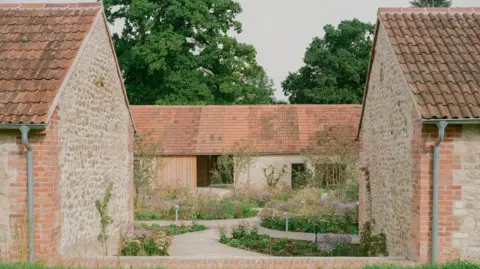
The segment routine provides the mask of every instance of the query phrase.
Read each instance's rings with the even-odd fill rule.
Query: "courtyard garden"
[[[234,219],[238,219],[254,217],[259,213],[255,209],[259,205],[251,200],[238,197],[238,199],[231,199],[231,197],[224,198],[220,198],[216,196],[207,194],[201,194],[184,189],[169,189],[162,191],[155,199],[150,199],[136,208],[135,213],[136,220],[207,220]]]
[[[480,264],[467,262],[455,262],[451,263],[437,265],[426,265],[404,266],[397,266],[385,264],[386,265],[369,265],[362,268],[363,269],[480,269]],[[81,269],[81,267],[55,266],[36,265],[18,264],[0,264],[0,269]],[[164,266],[156,266],[154,267],[142,267],[140,268],[163,269],[168,268]],[[173,266],[169,269],[175,269]],[[109,269],[110,268],[102,267],[105,269]],[[349,269],[347,266],[345,269]],[[224,267],[227,269],[229,267]]]

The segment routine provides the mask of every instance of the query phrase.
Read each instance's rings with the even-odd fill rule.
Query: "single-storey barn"
[[[480,259],[480,38],[480,8],[384,8],[379,10],[364,99],[359,134],[361,145],[361,161],[365,174],[361,183],[360,202],[360,212],[361,222],[372,221],[375,232],[385,232],[389,254],[395,256],[403,256],[422,262],[439,262],[455,259]]]
[[[320,134],[330,132],[339,127],[347,127],[342,131],[349,140],[354,140],[360,113],[360,105],[243,105],[213,106],[131,106],[139,135],[148,135],[143,138],[147,141],[155,141],[158,146],[153,153],[156,157],[157,166],[154,187],[158,188],[171,187],[185,187],[190,188],[207,187],[215,183],[212,173],[221,156],[230,155],[233,159],[233,181],[236,187],[249,187],[262,188],[268,186],[267,177],[279,179],[278,186],[291,187],[296,172],[304,171],[309,164],[304,153],[316,143]],[[136,151],[135,155],[149,153]]]
[[[95,206],[95,200],[103,200],[109,182],[114,183],[108,214],[114,219],[107,231],[109,238],[107,255],[114,255],[120,230],[133,221],[133,144],[134,126],[103,8],[101,3],[67,4],[31,4],[0,4],[0,259],[25,259],[24,254],[28,254],[30,262],[37,261],[56,262],[61,255],[70,257],[101,256],[105,254],[98,238],[101,230],[100,215]]]

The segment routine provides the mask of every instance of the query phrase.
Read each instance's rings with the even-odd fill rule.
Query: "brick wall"
[[[59,180],[59,169],[58,152],[60,148],[58,134],[58,125],[59,117],[57,109],[53,115],[47,130],[40,132],[32,129],[29,134],[29,141],[33,149],[34,183],[34,196],[35,248],[36,260],[49,262],[54,261],[58,248],[59,235],[61,224],[61,216],[59,215],[60,201],[58,184]],[[10,177],[8,189],[10,233],[11,240],[9,258],[16,260],[25,260],[28,254],[27,211],[27,152],[21,140],[21,135],[19,131],[13,131],[9,134],[15,138],[16,149],[10,148],[8,155],[8,167],[14,176]]]
[[[383,26],[379,25],[378,37],[374,57],[365,107],[361,133],[361,146],[360,163],[369,174],[369,182],[365,182],[367,178],[363,177],[360,184],[360,203],[360,217],[361,221],[375,220],[374,232],[385,232],[389,254],[395,256],[407,256],[410,250],[409,237],[412,218],[411,213],[411,199],[412,193],[411,172],[413,163],[411,158],[412,150],[413,129],[412,125],[415,120],[415,108],[412,97],[393,50],[390,44]],[[367,183],[370,187],[371,191],[367,192]]]
[[[381,264],[392,265],[413,265],[413,262],[400,258],[352,258],[348,257],[312,258],[272,257],[257,257],[253,258],[249,257],[239,258],[232,257],[222,258],[192,258],[184,257],[180,258],[172,257],[109,257],[105,258],[77,259],[64,260],[62,264],[80,266],[88,268],[98,268],[104,266],[138,268],[143,268],[163,266],[169,268],[173,268],[177,269],[188,268],[196,269],[201,268],[242,268],[263,269],[267,268],[276,269],[281,269],[310,268],[314,269],[321,268],[327,269],[332,268],[347,268],[352,269],[361,268],[367,265]]]
[[[431,243],[433,187],[433,146],[438,136],[438,127],[435,125],[421,125],[416,123],[415,127],[414,151],[412,155],[415,164],[412,170],[413,188],[415,190],[412,196],[412,212],[413,220],[411,230],[411,247],[413,251],[409,257],[422,262],[429,262],[431,258]],[[453,215],[453,205],[456,200],[460,199],[461,195],[461,187],[453,183],[453,171],[460,168],[460,162],[461,156],[453,152],[453,142],[462,138],[462,127],[459,125],[451,125],[446,128],[445,138],[440,145],[439,200],[439,261],[447,261],[458,258],[458,251],[452,246],[452,233],[458,229],[458,218]]]

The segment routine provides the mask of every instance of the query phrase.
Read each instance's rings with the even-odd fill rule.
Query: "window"
[[[346,180],[346,165],[342,164],[334,164],[331,163],[327,164],[315,164],[315,176],[316,182],[320,184],[320,187],[325,188],[330,188],[340,184],[344,184]]]
[[[296,164],[292,164],[291,170],[292,172],[292,179],[291,177],[292,183],[292,187],[293,189],[297,189],[305,187],[307,183],[307,178],[305,173],[306,171],[305,164],[303,163],[298,163]]]

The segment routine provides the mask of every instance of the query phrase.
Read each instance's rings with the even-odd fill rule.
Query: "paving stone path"
[[[267,229],[260,226],[260,220],[257,216],[253,218],[221,220],[195,221],[197,223],[207,227],[210,229],[199,232],[188,233],[181,235],[173,236],[172,240],[172,244],[169,250],[169,256],[178,256],[213,257],[225,256],[234,257],[268,256],[266,255],[230,247],[219,242],[218,227],[221,225],[225,227],[227,232],[231,232],[231,228],[241,223],[249,223],[251,227],[257,227],[260,234],[264,234],[279,238],[286,238],[300,240],[315,240],[315,235],[311,233],[289,232]],[[163,226],[167,226],[173,224],[178,224],[191,225],[194,221],[137,221],[137,223],[156,224]],[[350,235],[353,244],[359,244],[359,235]],[[317,236],[321,241],[322,234]]]

